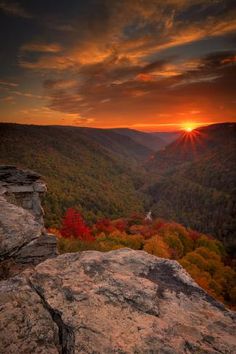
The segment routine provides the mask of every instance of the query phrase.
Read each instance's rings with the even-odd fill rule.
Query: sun
[[[196,128],[196,124],[192,122],[186,122],[182,124],[182,130],[186,132],[186,133],[190,133]]]
[[[190,133],[191,131],[192,133],[193,128],[191,127],[187,127],[186,126],[185,131]]]

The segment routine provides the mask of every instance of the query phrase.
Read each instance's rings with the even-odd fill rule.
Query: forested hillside
[[[48,185],[48,191],[44,203],[47,224],[52,226],[58,224],[64,211],[69,207],[75,207],[83,212],[89,221],[102,216],[117,217],[130,214],[134,211],[143,211],[143,195],[138,191],[142,183],[142,167],[137,168],[137,163],[147,158],[151,151],[147,148],[137,143],[131,139],[109,131],[105,134],[103,130],[70,127],[48,126],[30,126],[11,124],[0,124],[0,163],[17,165],[21,167],[33,169],[43,175]]]
[[[0,163],[17,165],[24,168],[31,168],[44,176],[48,186],[48,192],[44,202],[47,225],[58,226],[65,210],[71,206],[81,211],[87,220],[92,222],[101,217],[124,217],[136,212],[152,210],[154,215],[179,222],[198,231],[211,234],[223,241],[233,251],[235,244],[236,191],[235,187],[236,173],[236,138],[235,130],[236,124],[224,123],[196,129],[190,133],[184,133],[175,141],[155,153],[148,145],[148,133],[142,133],[127,129],[100,129],[54,126],[31,126],[12,124],[0,124]],[[150,139],[150,144],[160,144],[160,140]]]
[[[235,237],[236,223],[235,219],[236,211],[236,190],[235,186],[236,176],[236,133],[235,135],[236,124],[220,124],[198,129],[188,134],[182,135],[177,141],[166,147],[166,149],[156,154],[152,160],[148,162],[148,169],[152,171],[153,177],[156,181],[146,190],[152,199],[151,207],[156,215],[177,221],[200,231],[212,234],[223,241],[232,251],[235,246]]]
[[[169,142],[168,138],[174,140],[173,136],[171,133],[167,133],[168,135],[167,140],[161,136],[157,133],[147,133],[131,129],[123,128],[117,128],[111,130],[117,133],[118,133],[123,136],[126,136],[130,138],[140,144],[154,151],[157,151],[161,149],[166,146]]]

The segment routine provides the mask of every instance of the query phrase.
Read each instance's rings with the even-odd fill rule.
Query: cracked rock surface
[[[32,270],[27,270],[20,275],[0,283],[0,345],[3,353],[14,354],[29,354],[33,353],[42,354],[61,353],[65,354],[80,353],[102,354],[123,353],[173,354],[178,353],[207,353],[212,354],[221,353],[236,353],[236,330],[234,313],[225,309],[223,305],[212,299],[197,285],[177,262],[158,258],[141,251],[122,249],[105,253],[93,251],[62,255],[39,264]]]

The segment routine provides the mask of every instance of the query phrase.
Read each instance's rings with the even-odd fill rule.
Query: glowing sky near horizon
[[[193,128],[202,125],[226,121],[236,121],[236,10],[235,1],[228,0],[66,0],[29,1],[25,0],[0,0],[1,51],[0,60],[0,121],[30,124],[52,124],[97,127],[128,127],[146,131],[171,130]]]

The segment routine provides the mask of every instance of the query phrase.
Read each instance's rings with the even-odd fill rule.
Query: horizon
[[[0,121],[12,122],[26,124],[83,126],[108,129],[123,127],[144,131],[173,131],[229,121],[236,122],[236,103],[235,99],[236,83],[236,52],[235,48],[236,12],[234,0],[165,0],[142,1],[138,0],[105,1],[81,0],[38,2],[27,2],[23,0],[0,1],[1,50],[0,67]]]
[[[0,121],[0,125],[3,124],[21,125],[30,126],[60,127],[84,128],[89,129],[113,130],[124,129],[136,131],[146,133],[173,133],[188,132],[190,133],[196,129],[201,128],[202,128],[214,125],[232,124],[236,124],[236,122],[231,121],[227,121],[216,123],[214,122],[206,124],[200,125],[195,125],[194,127],[190,125],[182,125],[181,123],[181,127],[173,129],[174,130],[165,130],[167,129],[161,130],[148,130],[140,129],[132,127],[125,126],[111,127],[81,126],[76,125],[56,124],[47,124],[25,123],[20,123],[14,122]]]

